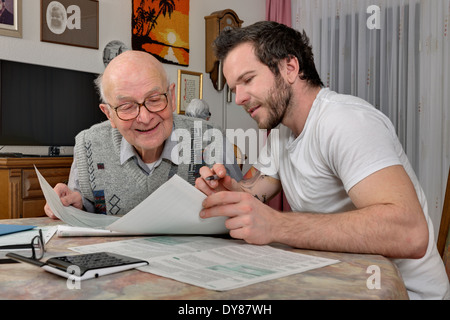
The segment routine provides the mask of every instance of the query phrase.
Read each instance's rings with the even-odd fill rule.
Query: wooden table
[[[221,292],[209,290],[137,270],[127,271],[81,282],[81,289],[67,289],[67,280],[27,264],[0,264],[0,299],[84,299],[142,299],[175,300],[285,300],[312,299],[316,300],[337,299],[409,299],[401,277],[396,267],[390,260],[378,255],[339,253],[305,250],[283,247],[291,251],[327,258],[340,260],[341,262],[333,265],[273,280],[263,282],[232,290]],[[70,247],[128,239],[133,237],[84,237],[60,238],[55,235],[46,245],[47,256],[74,252],[67,249]],[[27,219],[18,219],[0,220],[1,224],[19,224],[45,226],[61,223],[47,218],[31,218]],[[376,266],[380,267],[381,289],[369,289],[367,284],[371,275],[369,266]]]

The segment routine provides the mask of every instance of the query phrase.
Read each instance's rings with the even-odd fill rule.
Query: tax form
[[[223,239],[218,237],[198,236],[152,236],[154,237],[115,241],[69,248],[76,252],[85,254],[105,251],[129,256],[150,262],[147,266],[137,268],[141,271],[147,272],[211,290],[222,291],[238,288],[264,281],[275,279],[323,267],[341,262],[338,260],[303,254],[289,251],[267,245],[250,245],[241,240]]]
[[[202,219],[198,216],[202,208],[202,201],[206,198],[204,194],[179,176],[175,175],[128,213],[121,217],[109,215],[96,214],[83,211],[71,206],[67,207],[63,206],[58,196],[39,171],[35,168],[43,194],[53,213],[61,220],[73,227],[91,228],[108,230],[122,234],[139,235],[184,234],[204,235],[209,234],[223,234],[229,232],[225,227],[225,217],[218,217]]]

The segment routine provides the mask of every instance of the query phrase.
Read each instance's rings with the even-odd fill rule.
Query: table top
[[[304,250],[281,246],[287,250],[332,259],[338,259],[339,263],[293,275],[258,283],[244,287],[221,292],[202,288],[138,270],[131,270],[81,282],[81,289],[69,289],[65,279],[25,263],[0,264],[0,299],[56,299],[60,300],[77,299],[120,299],[199,300],[287,300],[310,299],[318,300],[333,299],[409,299],[401,277],[395,265],[388,259],[379,255],[357,254]],[[47,255],[62,255],[66,253],[74,253],[69,247],[79,246],[134,238],[136,237],[72,237],[60,238],[55,235],[46,245]],[[46,218],[30,218],[28,219],[18,219],[0,220],[0,224],[17,224],[42,226],[58,224],[62,222]],[[370,287],[373,266],[380,267],[380,289]]]

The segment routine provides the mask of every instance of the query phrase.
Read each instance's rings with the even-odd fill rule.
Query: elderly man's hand
[[[71,190],[66,184],[58,183],[54,188],[56,194],[60,197],[61,203],[65,206],[73,206],[79,209],[83,209],[82,197],[80,193],[76,191]],[[48,216],[53,219],[57,219],[57,218],[50,208],[47,202],[43,209]]]

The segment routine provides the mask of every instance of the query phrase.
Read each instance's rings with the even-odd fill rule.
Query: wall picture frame
[[[192,99],[202,99],[203,95],[203,73],[196,72],[178,69],[178,87],[177,114],[185,114],[186,107],[188,106]]]
[[[95,49],[99,49],[99,5],[98,0],[41,0],[41,41],[59,44],[75,46]]]
[[[189,46],[189,22],[190,0],[183,0],[179,1],[171,0],[132,0],[131,39],[133,50],[138,50],[147,52],[151,54],[162,63],[188,67],[190,51]]]
[[[13,37],[22,38],[22,0],[5,0],[5,2],[0,1],[0,35]]]

